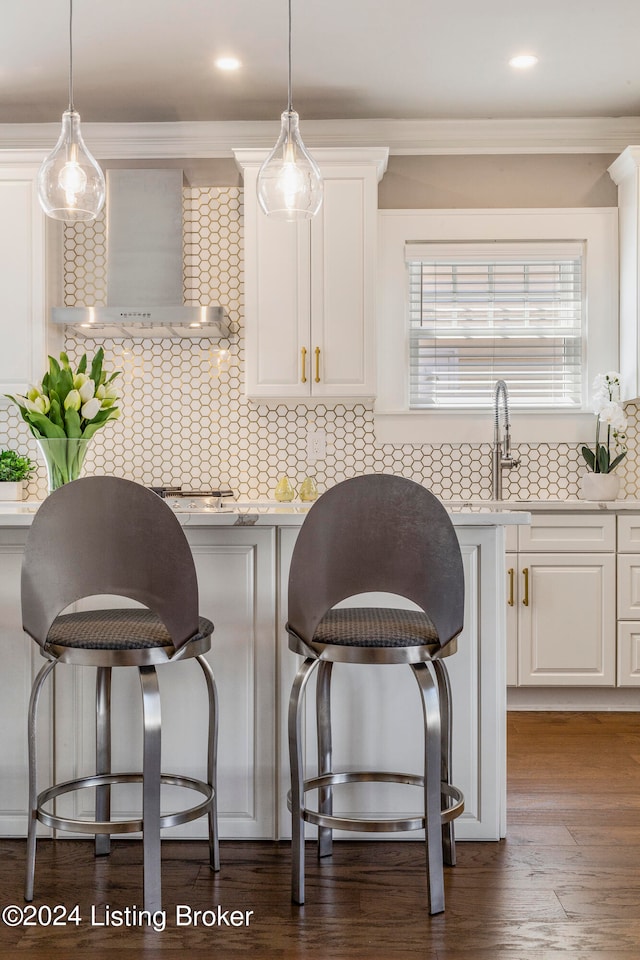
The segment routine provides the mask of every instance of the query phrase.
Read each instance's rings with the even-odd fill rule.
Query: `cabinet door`
[[[252,398],[373,398],[375,394],[375,362],[374,357],[377,184],[386,165],[386,150],[367,148],[360,150],[314,150],[324,178],[324,200],[319,212],[311,222],[289,223],[265,217],[257,202],[256,183],[263,152],[253,150],[233,151],[244,175],[246,376],[246,395]]]
[[[324,170],[324,196],[322,208],[311,224],[311,324],[312,394],[317,397],[354,396],[374,396],[374,279],[373,270],[376,252],[376,178],[373,169],[355,177],[352,171]]]
[[[0,340],[2,347],[0,354],[0,393],[23,393],[28,384],[39,380],[45,371],[44,362],[46,358],[45,249],[45,235],[44,216],[37,199],[36,184],[37,165],[23,164],[12,166],[0,166]]]
[[[245,243],[245,308],[246,396],[259,398],[280,397],[309,397],[311,389],[310,316],[310,226],[308,222],[292,223],[268,218],[258,206],[256,195],[257,167],[248,167],[244,175],[245,190],[244,213]]]
[[[519,595],[518,612],[519,650],[519,684],[524,686],[615,686],[615,556],[611,554],[563,554],[521,553],[519,557]]]

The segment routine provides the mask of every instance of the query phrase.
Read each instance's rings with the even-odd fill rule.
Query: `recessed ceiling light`
[[[522,54],[512,57],[509,61],[509,65],[517,69],[527,69],[532,67],[538,63],[538,57],[531,54]]]
[[[233,71],[239,69],[242,63],[236,57],[221,57],[216,60],[215,64],[218,69],[225,71]]]

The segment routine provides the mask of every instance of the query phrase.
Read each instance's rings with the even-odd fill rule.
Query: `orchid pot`
[[[620,482],[620,477],[612,473],[600,473],[588,472],[583,474],[580,480],[580,495],[582,499],[592,501],[612,501],[616,500],[619,492]]]

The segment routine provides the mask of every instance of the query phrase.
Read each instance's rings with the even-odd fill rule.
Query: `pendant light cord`
[[[69,110],[74,111],[73,98],[73,56],[72,35],[73,13],[73,0],[69,0]]]
[[[291,22],[292,18],[291,11],[291,0],[288,0],[288,112],[292,112],[292,83],[291,79],[292,75],[292,26]]]

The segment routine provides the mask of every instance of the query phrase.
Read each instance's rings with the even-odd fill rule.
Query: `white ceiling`
[[[293,100],[302,119],[392,118],[397,119],[591,117],[636,117],[640,115],[640,0],[314,0],[293,0]],[[74,54],[75,104],[85,121],[274,120],[286,106],[287,0],[74,0]],[[66,106],[68,57],[68,0],[4,0],[0,30],[0,123],[56,121]],[[524,51],[538,54],[540,62],[532,71],[516,72],[506,64],[510,55]],[[242,71],[224,75],[212,66],[216,55],[233,54],[242,59]]]

